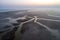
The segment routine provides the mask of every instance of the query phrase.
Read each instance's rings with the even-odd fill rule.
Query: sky
[[[60,5],[60,0],[0,0],[0,4],[11,5]]]
[[[35,7],[60,7],[60,0],[0,0],[0,8],[8,6],[6,7],[11,7],[11,6],[15,7],[13,6],[18,7],[19,6],[20,7],[24,6],[25,7],[32,7],[30,6]]]

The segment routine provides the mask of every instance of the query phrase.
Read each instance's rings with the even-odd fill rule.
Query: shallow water
[[[60,17],[55,17],[59,15],[56,15],[56,12],[54,16],[50,16],[48,14],[51,14],[49,13],[47,14],[47,13],[45,13],[45,11],[44,12],[38,11],[38,12],[33,11],[31,12],[31,11],[27,11],[26,10],[24,11],[22,10],[22,12],[21,11],[16,12],[16,11],[9,11],[9,12],[0,12],[0,36],[2,32],[5,32],[14,29],[16,26],[13,26],[13,23],[16,23],[15,25],[18,25],[19,23],[17,21],[21,17],[23,17],[25,15],[31,16],[32,18],[33,16],[38,16],[39,18],[47,18],[48,19],[60,20]],[[39,38],[40,36],[38,35],[39,37],[37,37],[37,35],[35,35],[41,33],[41,35],[42,37],[41,38],[44,38],[44,36],[42,36],[42,35],[45,35],[47,37],[47,35],[45,35],[45,34],[49,34],[51,36],[51,34],[49,34],[49,32],[51,33],[52,32],[53,33],[52,35],[54,36],[57,36],[57,39],[56,38],[55,39],[52,37],[53,39],[50,40],[59,40],[59,37],[60,37],[59,33],[60,34],[60,22],[55,22],[55,21],[53,22],[53,21],[40,20],[40,21],[38,20],[38,22],[41,22],[43,24],[49,27],[50,27],[48,28],[49,30],[46,29],[46,28],[42,27],[40,28],[41,25],[40,26],[32,22],[31,24],[29,23],[25,25],[27,27],[25,28],[26,30],[23,31],[24,33],[22,34],[22,38],[24,38],[24,37],[27,36],[26,38],[28,37],[28,35],[30,36],[29,39],[32,39],[33,40],[33,39],[35,40],[40,40]],[[37,37],[36,39],[34,39],[34,38]],[[54,32],[57,32],[57,33],[54,33]],[[31,38],[32,35],[33,38]],[[50,38],[46,40],[49,40]],[[44,40],[44,39],[41,39],[41,40]],[[51,28],[51,29],[49,29],[49,28]],[[45,29],[45,31],[43,31]],[[52,31],[53,29],[54,31]],[[34,34],[33,36],[32,34]],[[21,39],[24,40],[24,39]],[[59,13],[57,12],[59,14]],[[29,30],[27,31],[27,30]],[[40,32],[40,31],[42,31]],[[45,32],[45,31],[47,31]],[[31,33],[33,33],[31,34]],[[46,33],[44,34],[44,33]],[[57,34],[55,35],[55,34]],[[24,35],[26,35],[24,36]],[[54,14],[54,13],[53,13]],[[59,16],[60,16],[60,15]],[[17,24],[18,23],[18,24]],[[36,26],[35,26],[36,25]],[[24,27],[23,27],[24,28]],[[28,27],[28,28],[27,28]],[[40,29],[39,29],[40,28]],[[39,30],[38,29],[39,29]],[[50,30],[50,31],[49,30]],[[24,32],[25,31],[25,32]],[[50,31],[51,31],[51,32]],[[42,33],[41,33],[42,32]],[[47,32],[48,32],[48,33]],[[43,33],[43,34],[42,33]],[[30,34],[31,34],[31,35]],[[54,35],[53,35],[54,34]],[[58,35],[59,35],[59,36]],[[35,36],[35,37],[34,37]],[[38,39],[37,39],[38,38]],[[27,40],[28,40],[28,39]]]

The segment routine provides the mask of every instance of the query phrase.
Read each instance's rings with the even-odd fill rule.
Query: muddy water
[[[33,22],[29,22],[29,23],[24,24],[21,31],[21,40],[54,40],[54,36],[52,36],[50,32],[45,28]]]

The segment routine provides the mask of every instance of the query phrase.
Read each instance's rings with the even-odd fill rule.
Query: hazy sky
[[[48,6],[55,5],[60,5],[60,0],[0,0],[0,5],[50,5]]]
[[[16,8],[18,9],[21,8],[19,9],[24,8],[60,8],[60,0],[0,0],[0,9],[16,9]]]

